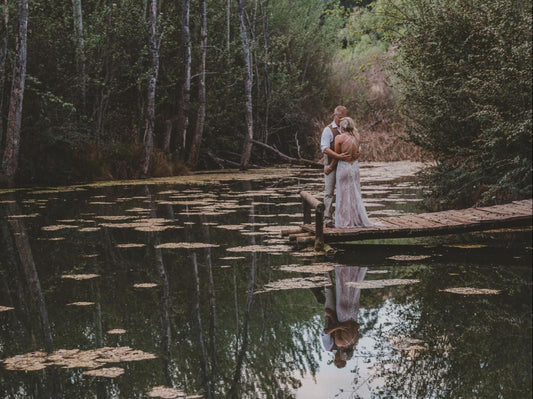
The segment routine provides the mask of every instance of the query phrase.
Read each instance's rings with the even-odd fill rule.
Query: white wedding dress
[[[360,184],[360,173],[358,160],[351,163],[343,161],[338,162],[336,170],[336,189],[335,228],[341,228],[366,227],[374,226],[368,218],[362,198]],[[356,143],[355,139],[352,139],[352,145]]]

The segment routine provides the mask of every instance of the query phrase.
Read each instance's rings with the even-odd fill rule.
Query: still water
[[[302,223],[299,191],[306,190],[320,197],[322,186],[321,175],[315,170],[278,168],[245,173],[205,175],[138,182],[128,182],[0,193],[0,398],[143,398],[148,397],[237,398],[531,398],[532,373],[531,228],[420,239],[377,240],[336,246],[325,256],[315,256],[305,248],[294,248],[279,231]],[[415,185],[414,174],[421,165],[408,163],[364,164],[361,170],[364,197],[370,217],[421,212],[423,188]],[[460,293],[444,290],[461,287]]]

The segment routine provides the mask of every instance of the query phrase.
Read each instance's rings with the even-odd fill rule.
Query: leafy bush
[[[402,96],[401,110],[408,124],[410,139],[431,153],[438,163],[428,176],[433,196],[453,205],[485,204],[527,197],[532,195],[531,172],[532,150],[531,128],[532,106],[531,89],[531,1],[515,2],[504,0],[487,1],[480,0],[458,1],[410,0],[399,7],[397,3],[389,2],[388,16],[400,24],[397,57],[395,67],[398,88]]]

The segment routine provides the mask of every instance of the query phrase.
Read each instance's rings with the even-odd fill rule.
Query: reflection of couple
[[[323,129],[321,140],[321,150],[325,156],[325,165],[324,220],[326,227],[346,228],[357,227],[367,227],[372,225],[368,218],[361,196],[359,164],[358,160],[360,152],[360,137],[353,120],[347,116],[347,109],[340,105],[335,108],[333,116],[333,122]],[[336,185],[337,187],[335,217],[333,220],[333,200]]]
[[[359,325],[357,322],[359,308],[360,292],[360,288],[346,286],[346,282],[358,282],[364,279],[367,268],[340,266],[335,267],[335,278],[334,285],[325,288],[325,326],[322,335],[322,341],[325,349],[335,353],[334,364],[339,368],[345,367],[346,363],[353,355],[355,346],[359,338]]]

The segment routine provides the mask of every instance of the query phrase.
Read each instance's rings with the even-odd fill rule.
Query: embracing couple
[[[339,104],[335,109],[333,115],[333,122],[324,128],[321,138],[321,150],[324,154],[325,162],[324,170],[325,182],[324,203],[325,207],[324,216],[325,227],[332,228],[368,227],[373,225],[368,218],[361,196],[359,165],[358,161],[360,153],[360,137],[353,120],[347,116],[347,108]],[[336,187],[337,189],[335,208],[335,215],[333,218],[333,201]]]

